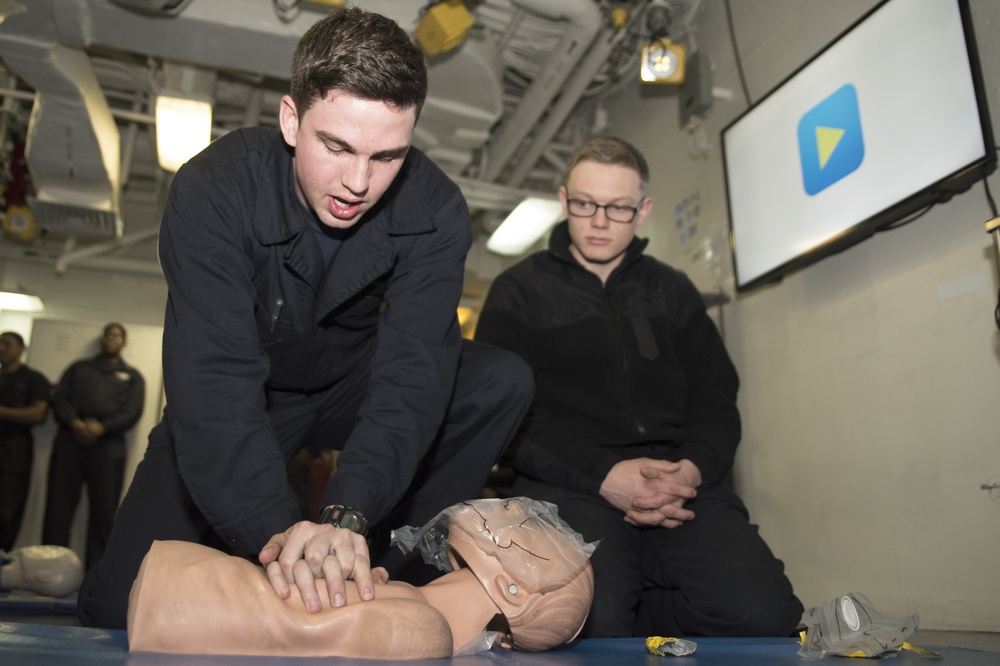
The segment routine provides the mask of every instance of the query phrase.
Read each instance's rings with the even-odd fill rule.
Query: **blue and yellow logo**
[[[798,140],[804,187],[809,196],[815,195],[856,170],[862,163],[865,151],[856,89],[852,84],[846,84],[803,115],[798,126]]]

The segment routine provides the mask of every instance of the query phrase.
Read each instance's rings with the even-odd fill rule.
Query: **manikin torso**
[[[277,596],[259,565],[195,543],[155,542],[141,568],[130,597],[128,616],[129,649],[136,651],[214,654],[288,655],[291,651],[300,656],[344,656],[405,659],[449,656],[480,635],[499,610],[467,568],[451,572],[420,588],[396,580],[376,587],[375,600],[361,601],[355,585],[346,585],[348,605],[333,609],[325,585],[317,586],[325,608],[318,613],[307,613],[295,585],[286,601]],[[167,596],[184,601],[168,604],[154,603]]]
[[[144,559],[129,599],[128,632],[130,650],[140,652],[282,656],[336,656],[393,660],[447,657],[466,647],[488,648],[481,639],[486,628],[500,630],[499,643],[506,648],[534,651],[547,650],[573,640],[585,622],[593,596],[593,571],[588,559],[594,548],[557,517],[556,506],[527,498],[469,500],[449,507],[421,528],[401,528],[394,536],[402,550],[417,549],[447,573],[421,588],[398,582],[375,585],[375,599],[362,602],[353,583],[346,584],[347,605],[332,608],[325,584],[317,586],[323,610],[308,613],[294,584],[289,599],[280,599],[262,568],[255,563],[199,544],[175,541],[155,541]]]

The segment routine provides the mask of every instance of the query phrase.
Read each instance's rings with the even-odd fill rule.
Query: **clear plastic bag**
[[[515,534],[520,541],[543,539],[558,556],[548,559],[518,555],[517,550],[509,550],[503,559],[504,570],[525,589],[534,592],[563,582],[569,572],[575,572],[585,565],[597,544],[587,542],[558,516],[556,505],[547,502],[521,497],[503,499],[483,499],[471,500],[451,506],[420,528],[409,526],[392,530],[392,543],[406,553],[417,550],[421,553],[424,561],[445,572],[453,570],[448,554],[447,541],[449,519],[461,521],[464,530],[475,530],[485,544],[493,544],[502,548],[509,544]],[[544,529],[545,525],[557,526],[562,534],[571,534],[571,539],[557,539]],[[493,511],[494,503],[503,503],[512,510],[502,512]],[[532,527],[533,523],[526,518],[534,519],[540,527]]]

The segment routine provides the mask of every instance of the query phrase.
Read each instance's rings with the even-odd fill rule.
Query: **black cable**
[[[995,324],[1000,331],[1000,289],[998,289],[997,300],[997,304],[994,310],[994,316]]]
[[[917,212],[910,217],[902,219],[891,224],[885,226],[877,231],[887,231],[897,229],[906,225],[925,215],[927,213],[936,205],[942,201],[934,201],[926,206],[925,208]]]
[[[752,103],[742,65],[741,58],[738,49],[731,11],[730,0],[725,0],[724,4],[727,18],[728,27],[734,55],[734,59],[740,81],[745,98],[748,107],[752,106]]]

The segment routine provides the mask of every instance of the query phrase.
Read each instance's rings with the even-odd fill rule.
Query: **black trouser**
[[[790,636],[801,619],[803,609],[783,571],[783,563],[774,556],[749,518],[741,498],[723,485],[699,490],[698,497],[685,505],[696,513],[696,518],[676,528],[634,528],[623,521],[623,513],[601,499],[525,479],[517,479],[512,492],[557,504],[560,517],[581,533],[588,542],[601,540],[591,559],[595,575],[595,593],[591,613],[580,636],[589,638],[644,636]]]
[[[464,341],[455,389],[439,435],[417,474],[408,494],[386,519],[372,527],[372,563],[390,568],[390,577],[419,582],[427,576],[422,564],[414,564],[416,553],[407,558],[387,552],[389,529],[405,525],[421,525],[443,509],[462,500],[479,497],[489,471],[517,429],[532,399],[533,383],[530,368],[515,354],[479,343]],[[228,550],[191,499],[178,472],[172,437],[165,420],[151,432],[146,454],[122,503],[104,559],[86,574],[78,599],[80,620],[86,626],[125,628],[129,590],[152,540],[181,540],[197,542]],[[290,396],[268,401],[274,427],[288,459],[302,446],[343,441],[355,422],[357,409],[364,397],[363,387],[347,395],[339,388],[335,394],[302,400]]]
[[[84,482],[87,486],[89,509],[86,554],[86,564],[88,568],[100,560],[112,530],[115,515],[123,487],[126,456],[126,446],[123,434],[106,435],[92,445],[84,446],[78,443],[68,428],[60,427],[55,438],[48,471],[42,542],[48,545],[69,546],[71,529]]]
[[[14,432],[0,435],[0,551],[9,551],[13,548],[23,517],[29,491],[34,452],[32,435],[28,432]]]

